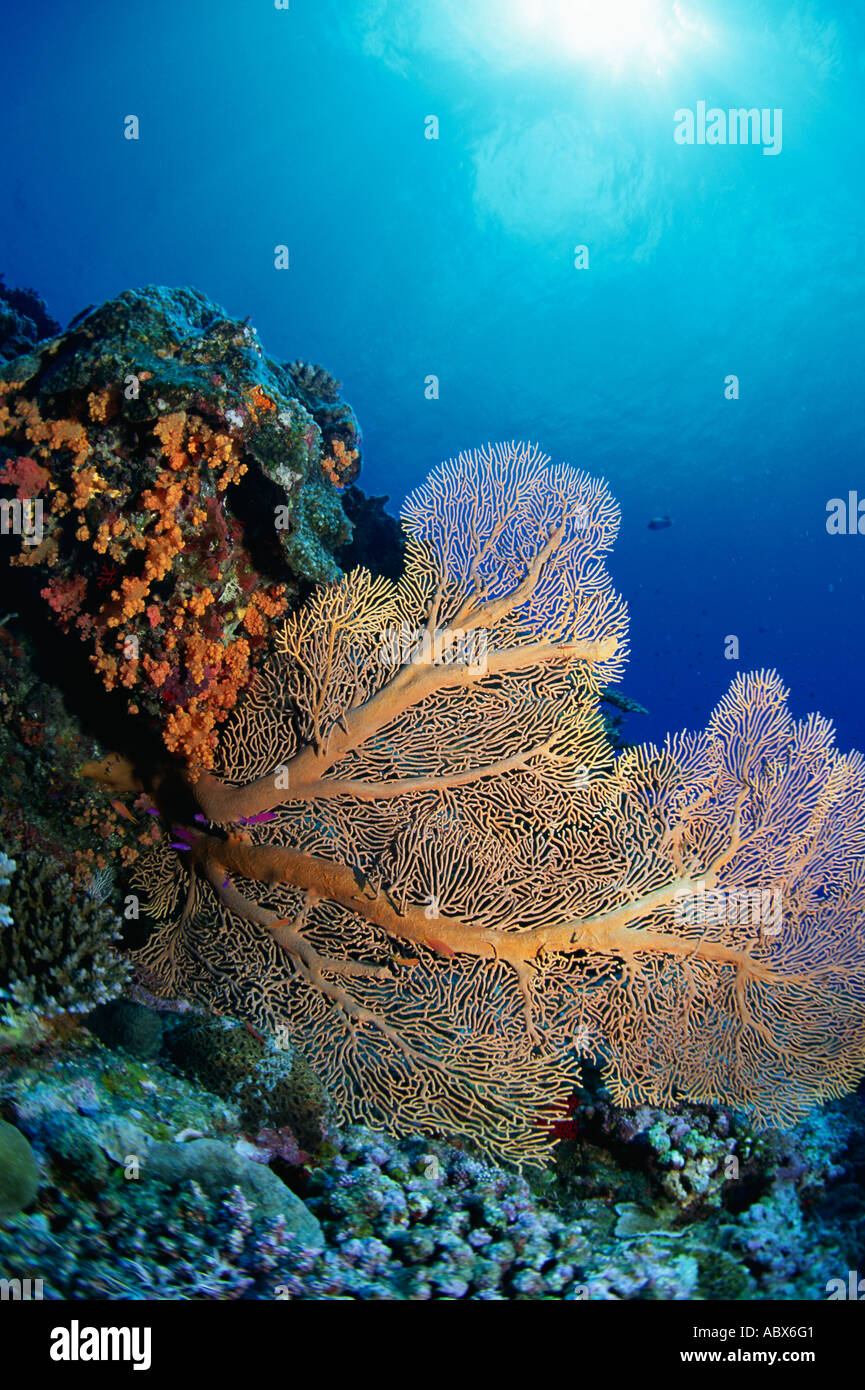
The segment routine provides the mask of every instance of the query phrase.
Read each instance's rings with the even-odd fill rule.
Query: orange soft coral
[[[257,383],[248,394],[247,399],[250,410],[254,413],[259,411],[270,412],[274,412],[276,408],[274,403],[264,392]]]
[[[338,489],[345,486],[347,476],[351,475],[359,454],[356,449],[348,450],[341,439],[335,438],[331,443],[332,457],[324,456],[321,461],[322,469]]]
[[[102,390],[89,393],[87,399],[90,416],[93,421],[103,422],[113,418],[117,411],[117,387],[107,387]]]
[[[188,421],[186,412],[180,411],[165,415],[155,423],[154,432],[161,443],[163,452],[169,462],[172,469],[178,470],[186,464],[186,454],[184,450],[184,443]]]

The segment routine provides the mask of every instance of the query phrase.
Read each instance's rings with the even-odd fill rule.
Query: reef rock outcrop
[[[333,554],[352,534],[337,489],[353,476],[360,457],[358,432],[351,409],[339,401],[332,378],[327,400],[310,396],[318,377],[297,385],[291,371],[263,354],[254,329],[233,319],[195,290],[145,287],[78,314],[67,330],[6,363],[0,385],[0,477],[5,545],[20,573],[19,589],[28,576],[62,631],[78,637],[107,690],[126,689],[130,712],[154,719],[170,752],[196,766],[210,766],[219,726],[250,679],[257,650],[264,646],[270,619],[283,613],[301,584],[339,577]]]

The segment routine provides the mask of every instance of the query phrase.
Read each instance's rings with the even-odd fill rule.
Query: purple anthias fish
[[[239,823],[250,825],[264,823],[275,819],[275,813],[271,811],[266,811],[252,816],[246,817],[243,816],[236,818]]]

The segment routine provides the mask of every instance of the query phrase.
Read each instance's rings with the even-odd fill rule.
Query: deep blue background
[[[678,41],[657,61],[646,44],[614,61],[576,56],[550,32],[533,44],[519,25],[520,0],[293,0],[287,13],[266,0],[155,0],[138,4],[42,2],[4,15],[3,188],[0,263],[10,284],[33,284],[59,320],[133,285],[192,283],[239,318],[250,315],[269,354],[324,362],[342,381],[366,434],[365,489],[399,499],[441,458],[493,439],[534,438],[553,456],[608,477],[624,511],[613,571],[631,606],[633,658],[623,687],[652,711],[629,725],[632,736],[659,738],[670,727],[701,724],[737,669],[774,665],[791,687],[795,712],[816,708],[836,719],[841,746],[865,746],[862,700],[865,538],[826,535],[826,500],[865,486],[860,447],[863,419],[863,8],[853,3],[709,3],[684,9],[657,2]],[[715,105],[783,108],[783,151],[773,158],[752,147],[681,147],[673,141],[673,111],[703,99]],[[728,633],[741,638],[739,668],[722,655]],[[291,271],[273,269],[273,247],[290,245]],[[141,140],[123,139],[123,116],[140,116]],[[590,270],[574,270],[573,247],[590,245]],[[740,376],[741,399],[724,400],[725,374]],[[440,376],[441,399],[424,399],[426,374]],[[440,140],[424,139],[424,116],[439,116]],[[646,529],[657,513],[673,516],[670,530]]]

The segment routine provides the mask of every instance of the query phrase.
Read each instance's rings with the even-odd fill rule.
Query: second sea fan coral
[[[616,1102],[722,1101],[769,1123],[791,1122],[814,1102],[850,1090],[865,1071],[865,759],[835,751],[831,726],[817,715],[794,723],[778,676],[764,672],[738,677],[705,729],[613,757],[598,712],[599,694],[622,671],[627,615],[603,565],[619,521],[606,485],[550,461],[532,446],[503,445],[462,456],[436,470],[406,502],[407,569],[397,584],[358,570],[318,592],[283,624],[278,654],[265,666],[220,739],[217,777],[203,772],[192,786],[210,830],[188,827],[189,853],[158,846],[136,873],[159,924],[140,961],[169,994],[186,993],[215,1010],[295,1032],[345,1115],[394,1130],[467,1135],[493,1153],[526,1163],[543,1157],[586,1054],[600,1060]],[[772,923],[718,906],[753,901],[778,904]]]

